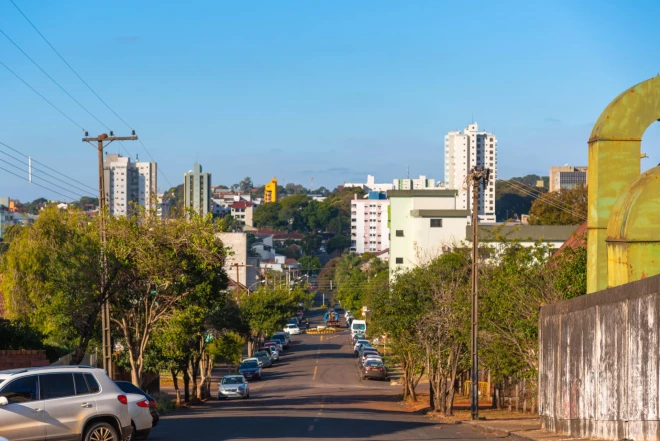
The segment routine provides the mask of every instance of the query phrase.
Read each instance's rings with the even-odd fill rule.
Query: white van
[[[367,329],[366,322],[365,320],[353,320],[351,326],[351,334],[352,336],[358,333],[366,334]]]

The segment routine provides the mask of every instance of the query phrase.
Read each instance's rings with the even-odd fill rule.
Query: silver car
[[[249,385],[243,375],[228,375],[223,377],[219,385],[218,394],[218,399],[237,398],[241,398],[248,399],[250,396]]]
[[[132,434],[133,430],[127,404],[127,397],[106,374],[103,370],[89,367],[75,366],[56,366],[0,371],[0,431],[2,436],[12,441],[29,440],[48,440],[63,439],[116,441],[127,440]]]

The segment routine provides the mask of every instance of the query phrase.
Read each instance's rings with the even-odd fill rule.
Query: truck
[[[351,324],[351,334],[352,336],[356,334],[357,333],[366,334],[367,330],[366,320],[353,320]]]

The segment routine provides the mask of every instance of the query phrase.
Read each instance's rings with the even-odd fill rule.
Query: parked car
[[[377,359],[368,359],[362,367],[361,371],[362,379],[369,379],[374,378],[383,380],[387,380],[388,376],[387,371],[382,361]]]
[[[152,428],[153,420],[149,408],[149,402],[142,394],[126,393],[128,411],[131,418],[131,423],[134,430],[132,436],[127,440],[131,441],[135,439],[139,440],[143,440],[147,438]]]
[[[356,342],[359,340],[363,340],[367,341],[364,334],[354,334],[351,338],[353,344],[355,347]]]
[[[359,366],[363,366],[367,359],[372,359],[376,358],[381,360],[382,362],[382,357],[378,352],[372,351],[364,351],[362,355],[360,356],[359,361]]]
[[[9,440],[30,439],[40,439],[44,440],[67,439],[120,441],[128,439],[134,434],[128,407],[128,398],[106,374],[104,370],[83,366],[48,366],[0,371],[0,427],[1,435]]]
[[[287,332],[292,335],[297,335],[302,333],[302,330],[295,324],[288,324],[284,327],[284,331]]]
[[[218,400],[230,398],[238,398],[249,399],[250,396],[249,385],[244,375],[226,375],[221,380],[218,387]]]
[[[290,344],[291,335],[289,332],[283,331],[279,331],[281,332],[277,332],[273,335],[283,335],[288,346],[289,343]]]
[[[276,341],[270,340],[272,341],[268,341],[264,342],[263,346],[271,346],[275,347],[280,355],[283,353],[283,348],[282,344],[278,341]]]
[[[138,394],[142,395],[148,400],[149,406],[150,415],[152,416],[152,428],[157,426],[159,419],[159,413],[157,409],[157,403],[155,399],[139,388],[130,382],[124,381],[115,381],[115,382],[123,392],[127,393]]]
[[[253,354],[253,358],[256,358],[260,363],[261,361],[261,367],[264,368],[272,367],[272,360],[269,353],[266,351],[259,351]]]
[[[361,357],[362,357],[364,353],[375,353],[380,355],[376,348],[375,348],[371,346],[362,345],[359,349],[358,352],[358,356]]]
[[[247,359],[242,362],[238,369],[239,373],[243,375],[246,380],[255,379],[262,380],[262,369],[259,365],[258,361],[255,359]]]
[[[259,349],[259,351],[264,351],[268,352],[273,363],[277,361],[279,361],[279,352],[275,347],[274,345],[272,346],[265,346]]]
[[[289,340],[286,335],[285,333],[276,333],[271,336],[271,340],[277,341],[281,343],[284,349],[289,347]]]
[[[371,347],[371,345],[368,340],[364,339],[359,339],[355,342],[354,347],[354,353],[356,356],[359,352],[360,348],[364,345]]]

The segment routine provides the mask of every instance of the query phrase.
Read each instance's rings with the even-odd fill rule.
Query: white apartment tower
[[[157,164],[153,162],[139,162],[131,163],[130,158],[115,154],[107,154],[103,163],[107,205],[111,215],[127,215],[136,206],[143,207],[148,211],[155,210],[157,205]]]
[[[447,188],[458,190],[456,209],[472,210],[472,190],[466,183],[466,178],[471,168],[480,166],[491,169],[489,186],[480,192],[478,217],[480,222],[487,223],[496,223],[495,208],[495,183],[497,175],[497,140],[495,135],[483,131],[479,132],[477,123],[472,123],[463,131],[449,132],[445,137],[445,179]]]
[[[364,198],[358,199],[357,194],[351,202],[351,245],[350,250],[359,254],[367,252],[379,252],[389,248],[389,239],[388,210],[390,202],[386,197],[385,193],[381,192],[371,192]]]

